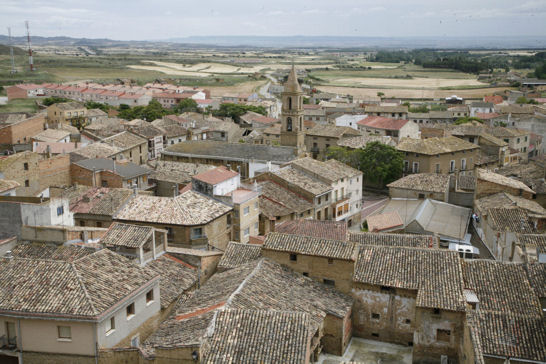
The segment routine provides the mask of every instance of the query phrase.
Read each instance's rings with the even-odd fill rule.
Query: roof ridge
[[[83,284],[83,279],[80,274],[74,263],[76,262],[70,262],[69,264],[74,271],[80,285],[89,304],[93,313],[93,315],[98,315],[97,309],[96,308],[86,288],[84,282]],[[88,257],[82,257],[84,258],[77,260],[79,261]]]
[[[225,307],[229,308],[230,305],[235,296],[239,294],[246,284],[261,268],[262,264],[265,259],[261,258],[253,269],[247,277],[241,282],[237,288],[228,298],[225,302],[224,308]]]

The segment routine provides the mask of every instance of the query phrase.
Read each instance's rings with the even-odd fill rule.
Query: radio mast
[[[29,23],[30,22],[26,21],[25,22],[27,33],[28,48],[29,56],[29,62],[30,70],[31,72],[35,70],[33,62],[33,58],[31,44],[29,28]]]
[[[10,49],[11,67],[10,73],[13,74],[17,73],[15,66],[14,58],[13,47],[11,37],[11,29],[12,28],[8,27],[8,36]]]

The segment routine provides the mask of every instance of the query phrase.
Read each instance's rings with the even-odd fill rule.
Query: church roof
[[[298,82],[297,75],[294,65],[292,65],[292,68],[288,77],[287,81],[284,86],[284,91],[287,92],[302,92],[302,90]]]

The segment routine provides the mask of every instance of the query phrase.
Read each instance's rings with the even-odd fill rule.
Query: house
[[[0,196],[16,196],[16,188],[20,186],[20,185],[17,181],[2,179],[0,179]]]
[[[150,226],[168,231],[167,237],[169,245],[182,247],[203,248],[209,247],[224,250],[232,235],[231,219],[232,207],[192,190],[189,190],[175,197],[162,197],[143,195],[136,195],[125,204],[114,216],[115,221],[131,224]]]
[[[476,362],[491,363],[502,361],[508,361],[516,363],[533,362],[544,362],[546,358],[546,335],[544,329],[544,314],[541,310],[541,303],[537,292],[543,291],[544,283],[544,269],[539,268],[545,264],[537,265],[528,265],[500,262],[488,260],[466,260],[463,264],[463,272],[465,292],[472,294],[475,302],[471,306],[467,314],[467,323],[472,336],[474,350],[468,352],[477,356]]]
[[[344,114],[335,118],[335,125],[338,126],[350,127],[356,129],[354,130],[359,130],[357,124],[360,120],[361,121],[367,117],[367,115],[363,114]]]
[[[303,113],[304,121],[312,121],[318,124],[325,124],[327,120],[326,109],[319,105],[307,104],[303,104]],[[349,125],[340,125],[343,126],[351,126]]]
[[[64,103],[58,103],[51,105],[47,109],[47,120],[49,125],[56,124],[72,124],[73,121],[79,118],[84,120],[86,115],[87,109],[83,104],[76,102],[66,102]]]
[[[361,133],[351,127],[339,127],[331,125],[318,125],[305,131],[305,142],[306,150],[309,151],[314,159],[325,160],[327,149],[331,146],[336,146],[341,141],[346,138],[353,137],[361,135]]]
[[[61,155],[68,154],[76,150],[77,143],[69,142],[68,143],[62,142],[36,142],[36,141],[32,143],[32,151],[38,154],[41,159],[46,159],[52,156],[56,156]]]
[[[269,117],[250,111],[239,117],[239,122],[242,127],[247,127],[251,128],[256,129],[266,128],[272,125],[272,124],[279,123],[279,119]]]
[[[35,196],[41,192],[39,177],[39,158],[38,154],[27,151],[6,156],[0,156],[0,178],[2,178],[16,181],[20,185],[16,190],[16,194],[19,196]]]
[[[488,102],[478,101],[476,102],[472,102],[469,107],[470,111],[470,115],[471,117],[475,117],[477,113],[493,113],[495,104],[491,102]]]
[[[118,160],[124,159],[124,155],[122,153],[122,149],[102,142],[95,142],[78,148],[70,153],[70,161],[75,162],[87,159],[100,158],[114,158]]]
[[[317,179],[331,187],[331,214],[328,213],[328,207],[324,211],[324,219],[331,219],[337,221],[346,221],[349,227],[360,222],[361,218],[362,188],[362,180],[363,176],[362,172],[334,159],[323,162],[307,157],[294,160],[289,164],[291,168],[302,172],[313,178]],[[327,197],[324,198],[328,201]]]
[[[397,212],[400,218],[403,223],[403,227],[399,229],[408,233],[437,235],[442,242],[446,245],[450,242],[463,243],[467,240],[467,231],[471,213],[471,209],[450,204],[445,202],[429,199],[420,200],[400,198],[394,198],[389,201],[381,210],[374,214],[384,214],[393,212]]]
[[[455,119],[460,118],[454,115],[465,113],[461,111],[453,111],[450,109],[446,111],[431,111],[424,113],[408,113],[408,119],[416,124],[421,124],[425,125],[429,124],[446,123],[452,123]]]
[[[170,197],[174,197],[179,194],[181,190],[189,184],[191,184],[192,176],[215,168],[214,166],[203,164],[178,162],[164,161],[155,160],[157,161],[149,161],[148,164],[153,170],[149,176],[149,180],[155,187],[155,193],[157,196]]]
[[[107,144],[119,150],[115,157],[121,156],[130,161],[136,164],[141,165],[146,163],[148,159],[148,141],[147,139],[128,131],[125,131],[118,134],[102,139],[102,143]]]
[[[369,116],[357,122],[358,130],[364,134],[370,135],[391,136],[396,142],[402,138],[412,138],[419,139],[420,137],[419,128],[417,124],[408,120],[391,118],[378,116]]]
[[[457,106],[452,106],[447,109],[452,113],[454,119],[457,119],[466,117],[470,116],[470,111],[468,106],[466,105],[461,105]]]
[[[37,134],[43,131],[46,123],[46,118],[44,114],[29,115],[25,114],[20,114],[16,117],[9,117],[1,121],[0,122],[0,144],[14,145],[17,144],[25,144],[30,142],[32,136]]]
[[[70,142],[70,132],[62,129],[47,129],[33,136],[32,137],[32,141],[42,142],[61,143],[66,143]]]
[[[93,158],[79,161],[71,164],[70,171],[72,182],[83,185],[94,187],[132,188],[145,190],[150,188],[149,176],[152,171],[148,168],[137,165],[126,160],[120,161],[107,158]]]
[[[74,215],[74,224],[77,226],[89,226],[102,228],[106,228],[110,226],[114,216],[122,206],[130,200],[134,194],[134,191],[129,189],[96,187],[90,188],[86,186],[78,186],[76,185],[65,190],[61,189],[52,191],[52,196],[67,196],[70,201],[70,210]]]
[[[288,221],[300,218],[310,218],[314,217],[314,203],[310,201],[299,194],[290,190],[288,186],[279,183],[272,180],[265,179],[256,181],[261,192],[259,199],[259,208],[260,214],[259,229],[260,235],[265,235],[271,231],[275,231],[278,225]]]
[[[254,177],[257,171],[269,168],[276,169],[281,165],[294,159],[296,155],[294,148],[288,147],[277,147],[273,146],[236,143],[229,143],[217,141],[190,141],[170,146],[162,152],[162,160],[171,161],[189,162],[219,166],[225,166],[240,173],[242,179],[250,178]]]
[[[483,97],[483,101],[487,103],[492,103],[496,105],[499,104],[503,103],[504,101],[503,97],[499,95],[486,95]]]
[[[167,249],[167,231],[156,229],[152,227],[115,223],[111,224],[106,233],[100,240],[100,244],[109,249],[117,253],[136,260],[142,266],[151,261],[156,259],[165,253]]]
[[[385,246],[361,245],[358,250],[352,281],[352,296],[355,300],[353,316],[353,335],[367,339],[413,346],[413,360],[417,362],[438,362],[443,355],[456,361],[459,356],[459,346],[462,341],[465,315],[465,298],[463,291],[461,260],[456,252],[446,250]],[[409,269],[399,269],[405,266]]]
[[[387,185],[389,189],[389,195],[391,198],[422,199],[428,198],[449,203],[450,175],[431,173],[418,173],[405,176]]]
[[[155,159],[160,157],[164,147],[163,141],[164,137],[164,131],[156,127],[145,121],[141,121],[135,125],[128,126],[128,130],[133,133],[139,136],[148,140],[148,159]]]
[[[377,106],[365,106],[365,113],[369,116],[378,116],[396,119],[408,119],[408,106]]]
[[[232,240],[247,243],[251,236],[259,235],[259,198],[260,192],[257,186],[246,186],[241,185],[239,173],[229,170],[222,166],[197,174],[192,177],[192,188],[196,191],[217,199],[234,208],[232,220],[233,229]]]
[[[295,345],[291,352],[304,362],[317,361],[320,350],[340,356],[343,353],[351,337],[351,317],[352,299],[348,296],[280,265],[268,259],[262,258],[212,276],[206,283],[181,305],[159,327],[142,345],[143,352],[155,357],[170,356],[182,360],[192,360],[192,352],[199,357],[214,357],[215,353],[232,353],[228,356],[236,355],[242,362],[266,361],[273,356],[279,362],[301,362],[285,355],[284,344],[276,339],[265,347],[279,349],[266,356],[261,345],[254,350],[256,357],[248,352],[253,347],[246,344],[278,328],[271,326],[264,330],[250,330],[248,322],[261,322],[257,315],[262,312],[266,315],[277,315],[277,312],[308,314],[311,321],[306,331],[311,339],[309,349],[306,344],[299,346],[302,340],[289,341]],[[249,316],[244,316],[242,321],[235,321],[228,328],[232,334],[239,336],[244,344],[238,344],[237,354],[228,346],[217,344],[218,351],[209,349],[208,341],[210,336],[217,342],[216,330],[225,330],[225,325],[217,321],[221,311],[229,311],[234,308],[247,311]],[[302,329],[290,330],[284,328],[284,335],[289,335],[291,340]],[[310,360],[305,360],[306,351],[310,353]]]
[[[19,84],[11,86],[7,86],[6,89],[7,96],[9,101],[16,99],[34,98],[40,96],[44,96],[45,94],[42,85],[30,84]]]
[[[345,138],[338,142],[338,146],[350,149],[362,149],[366,147],[368,143],[377,142],[394,147],[398,144],[396,143],[392,137],[388,136],[366,135],[353,137]]]
[[[506,192],[516,196],[521,196],[527,199],[534,199],[535,192],[522,182],[484,169],[478,169],[476,175],[477,179],[476,190],[476,199],[489,195],[495,194],[499,192]]]
[[[518,156],[519,161],[523,161],[524,162],[528,160],[528,155],[530,144],[530,132],[522,129],[509,128],[501,127],[496,127],[491,129],[490,133],[494,136],[502,140],[507,143],[509,147],[513,149]]]
[[[16,356],[27,362],[39,362],[45,357],[56,362],[90,362],[98,360],[100,349],[112,348],[117,345],[129,345],[138,346],[139,337],[146,325],[152,325],[160,310],[160,296],[159,275],[107,249],[81,257],[49,259],[9,257],[0,258],[0,289],[4,292],[0,310],[0,336],[6,338],[0,357],[2,361]]]
[[[425,139],[402,138],[396,148],[404,154],[404,163],[403,167],[404,173],[439,173],[448,174],[458,172],[465,174],[472,174],[474,169],[474,165],[478,155],[479,146],[465,141],[453,136],[440,138],[436,137]]]

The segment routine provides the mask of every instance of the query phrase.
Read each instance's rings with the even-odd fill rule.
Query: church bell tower
[[[303,127],[303,118],[304,114],[303,103],[303,92],[298,82],[295,68],[293,65],[286,83],[284,85],[284,90],[281,95],[282,99],[281,126],[280,142],[282,146],[289,146],[297,148],[297,154],[299,155],[305,152],[305,133]]]

